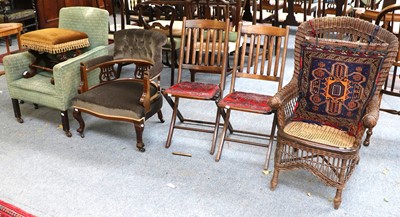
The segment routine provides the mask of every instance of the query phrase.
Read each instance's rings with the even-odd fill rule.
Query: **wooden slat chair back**
[[[282,28],[264,25],[243,25],[240,22],[238,31],[239,37],[236,44],[236,49],[233,69],[230,90],[229,94],[224,97],[218,104],[217,117],[220,117],[221,112],[227,112],[222,114],[224,118],[224,126],[219,145],[216,161],[219,161],[222,153],[223,146],[225,141],[229,141],[267,147],[267,158],[263,168],[268,169],[270,152],[273,143],[276,125],[274,117],[269,135],[253,129],[248,131],[234,129],[230,121],[231,110],[266,115],[275,114],[273,110],[269,107],[268,102],[272,95],[281,89],[285,66],[289,31],[289,27]],[[248,139],[243,139],[249,136],[257,137],[259,141],[251,141]],[[228,128],[234,137],[225,135]],[[250,80],[259,80],[261,83],[250,83]],[[268,86],[269,96],[265,91],[266,88],[259,88]],[[237,140],[237,136],[243,135],[245,136]],[[276,87],[275,91],[270,87]],[[241,86],[237,85],[240,80]],[[253,85],[244,85],[248,83]]]
[[[217,101],[221,99],[222,94],[225,84],[225,77],[227,60],[229,20],[225,21],[197,19],[193,20],[187,20],[184,16],[183,23],[183,27],[181,39],[181,46],[178,73],[178,83],[163,91],[164,96],[173,109],[170,127],[166,144],[166,148],[170,147],[173,133],[175,128],[186,130],[215,133],[216,122],[207,121],[205,120],[184,118],[178,108],[180,98],[196,100],[211,101]],[[186,81],[182,74],[188,70],[191,72],[201,72],[209,74],[202,82]],[[196,123],[202,125],[198,127],[185,125],[185,123]],[[214,154],[215,145],[213,143],[210,153]],[[211,126],[214,128],[211,130],[206,129],[201,126]],[[176,118],[177,116],[182,124],[176,125]]]

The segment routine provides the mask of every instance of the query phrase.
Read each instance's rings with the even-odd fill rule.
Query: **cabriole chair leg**
[[[142,137],[144,129],[144,123],[136,123],[134,124],[136,133],[137,141],[136,147],[137,147],[140,152],[145,152],[144,144],[142,140]]]
[[[68,115],[68,111],[66,110],[60,112],[61,116],[62,126],[65,133],[67,137],[71,137],[72,136],[72,132],[71,134],[70,129]]]
[[[12,99],[12,103],[15,117],[19,123],[23,123],[24,122],[22,118],[21,117],[21,113],[19,105],[19,103],[18,99]]]
[[[75,108],[73,111],[73,117],[77,120],[79,124],[79,128],[76,131],[80,134],[81,138],[84,138],[84,132],[85,124],[80,111],[79,110]]]
[[[157,112],[158,117],[161,123],[164,123],[165,121],[163,117],[162,111],[161,110]]]

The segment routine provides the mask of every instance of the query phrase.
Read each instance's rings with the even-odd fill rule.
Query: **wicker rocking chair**
[[[273,177],[271,181],[271,191],[276,188],[280,171],[299,169],[304,169],[309,171],[328,185],[337,188],[336,195],[334,199],[334,208],[338,209],[342,200],[342,191],[359,161],[359,152],[364,132],[376,125],[379,115],[379,92],[388,75],[389,69],[397,54],[398,46],[398,40],[396,36],[382,28],[362,20],[348,17],[325,17],[315,19],[300,25],[296,34],[295,49],[295,66],[294,75],[291,81],[271,99],[270,105],[273,109],[277,109],[278,133]]]

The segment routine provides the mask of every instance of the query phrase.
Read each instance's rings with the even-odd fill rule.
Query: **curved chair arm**
[[[269,102],[269,106],[274,110],[278,109],[279,108],[283,105],[284,105],[288,102],[294,97],[297,97],[298,95],[298,88],[297,79],[294,78],[278,92],[273,96]]]
[[[3,58],[3,62],[4,68],[7,73],[6,74],[7,83],[11,83],[11,82],[22,78],[25,71],[29,71],[29,65],[34,62],[35,58],[33,55],[26,51],[24,52],[8,55],[7,55]]]
[[[134,78],[122,78],[130,80],[143,83],[143,91],[140,99],[140,103],[144,106],[146,112],[150,112],[150,105],[156,96],[152,97],[151,94],[150,87],[153,82],[151,81],[150,70],[153,65],[153,63],[147,60],[133,59],[113,59],[113,56],[105,55],[81,63],[81,85],[79,88],[79,93],[83,93],[89,90],[105,84],[114,80],[118,79],[117,73],[115,69],[115,65],[128,64],[135,64],[136,66]],[[89,73],[94,72],[98,72],[97,68],[100,69],[100,74],[98,77],[100,83],[89,87]]]
[[[371,128],[375,127],[379,118],[380,99],[379,95],[377,93],[371,100],[367,106],[365,114],[362,119],[363,123],[363,125],[367,128]]]
[[[77,94],[77,90],[79,86],[80,82],[80,63],[99,56],[103,56],[108,54],[107,46],[99,46],[80,55],[76,57],[67,60],[63,62],[59,63],[53,67],[53,74],[56,92],[61,96],[66,98],[70,102],[73,97]]]
[[[270,101],[270,107],[275,110],[277,110],[277,124],[280,129],[284,127],[289,119],[292,117],[297,99],[298,95],[298,89],[297,80],[298,79],[294,78],[277,93],[275,95]]]

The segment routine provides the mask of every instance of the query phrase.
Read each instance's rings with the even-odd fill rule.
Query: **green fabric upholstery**
[[[22,77],[24,72],[29,70],[29,66],[36,58],[28,52],[23,52],[5,56],[3,61],[9,92],[11,98],[35,103],[63,111],[68,110],[71,106],[71,100],[77,93],[77,89],[80,83],[80,63],[96,57],[108,54],[108,42],[107,38],[108,34],[108,13],[106,10],[89,7],[68,7],[60,9],[60,15],[59,26],[63,28],[84,32],[88,35],[91,46],[83,50],[84,53],[78,56],[57,64],[53,68],[53,77],[56,85],[50,85],[50,80],[51,74],[46,72],[40,72],[34,77],[27,79]]]
[[[108,44],[108,30],[109,15],[107,11],[92,7],[65,7],[60,10],[59,23],[59,28],[68,29],[84,32],[89,36],[90,47],[86,49],[89,50],[95,47]],[[107,28],[107,34],[104,34],[104,28]]]

